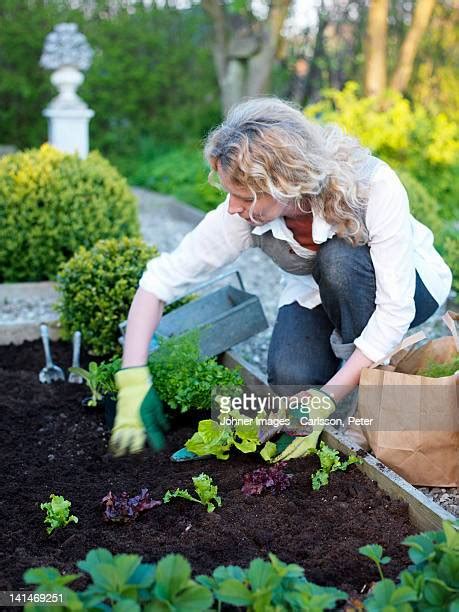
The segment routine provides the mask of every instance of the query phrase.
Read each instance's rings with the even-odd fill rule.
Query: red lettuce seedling
[[[129,522],[135,520],[139,513],[161,504],[161,501],[151,500],[148,488],[142,488],[140,494],[130,498],[127,493],[123,492],[119,495],[115,495],[110,491],[101,501],[103,508],[103,517],[106,522]]]
[[[244,475],[244,484],[241,491],[246,495],[260,495],[265,489],[277,494],[290,487],[292,475],[284,472],[287,462],[280,462],[268,468],[262,467]]]

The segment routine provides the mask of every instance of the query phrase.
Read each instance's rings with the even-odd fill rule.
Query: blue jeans
[[[313,272],[313,276],[319,287],[322,304],[312,309],[300,306],[297,302],[279,308],[268,352],[268,382],[273,385],[298,385],[304,388],[313,385],[323,385],[338,371],[341,361],[331,348],[330,337],[334,329],[339,330],[344,344],[352,343],[362,332],[375,309],[376,289],[375,273],[368,246],[353,247],[343,239],[334,237],[323,244],[317,254]],[[440,306],[429,292],[416,271],[415,305],[416,315],[409,328],[414,327],[426,321]]]

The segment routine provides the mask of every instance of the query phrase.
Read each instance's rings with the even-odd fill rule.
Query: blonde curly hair
[[[283,205],[292,202],[303,212],[313,210],[333,226],[338,236],[345,238],[355,245],[365,244],[368,240],[368,233],[364,221],[364,212],[368,201],[369,183],[364,170],[371,154],[357,139],[347,135],[336,124],[323,126],[307,119],[294,105],[274,97],[252,98],[234,106],[229,112],[224,122],[209,134],[205,142],[204,154],[212,169],[209,175],[209,181],[218,187],[217,161],[234,182],[252,193],[254,200],[251,206],[251,213],[256,203],[257,193],[268,193]]]

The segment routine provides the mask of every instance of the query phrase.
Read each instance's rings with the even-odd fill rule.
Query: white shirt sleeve
[[[385,163],[377,172],[372,182],[367,209],[366,223],[369,234],[369,246],[376,279],[376,307],[366,326],[359,337],[353,343],[373,362],[381,360],[400,343],[415,315],[414,293],[415,289],[414,244],[408,197],[407,192],[394,171]]]
[[[194,285],[204,282],[211,278],[213,273],[221,267],[234,261],[241,253],[252,245],[251,228],[249,223],[237,215],[228,214],[228,198],[214,210],[210,211],[198,225],[186,235],[175,250],[170,253],[163,253],[149,261],[139,283],[140,287],[149,292],[153,293],[160,299],[166,302],[170,302],[188,291],[192,290]]]

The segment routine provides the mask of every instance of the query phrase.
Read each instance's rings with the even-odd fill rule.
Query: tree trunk
[[[413,18],[410,28],[403,42],[400,52],[398,64],[390,83],[391,87],[400,92],[404,92],[408,86],[412,74],[415,57],[422,37],[427,28],[437,0],[417,0]]]
[[[245,97],[251,97],[269,92],[270,77],[280,38],[280,33],[292,0],[273,0],[266,21],[262,23],[256,21],[252,14],[247,17],[239,15],[230,15],[225,9],[224,3],[217,0],[202,0],[202,6],[212,20],[214,31],[213,55],[217,73],[221,96],[222,107],[225,114],[232,105],[238,102]]]
[[[379,95],[386,87],[387,79],[386,74],[387,68],[386,64],[388,20],[389,0],[372,0],[369,9],[366,42],[366,59],[364,83],[365,95]]]

